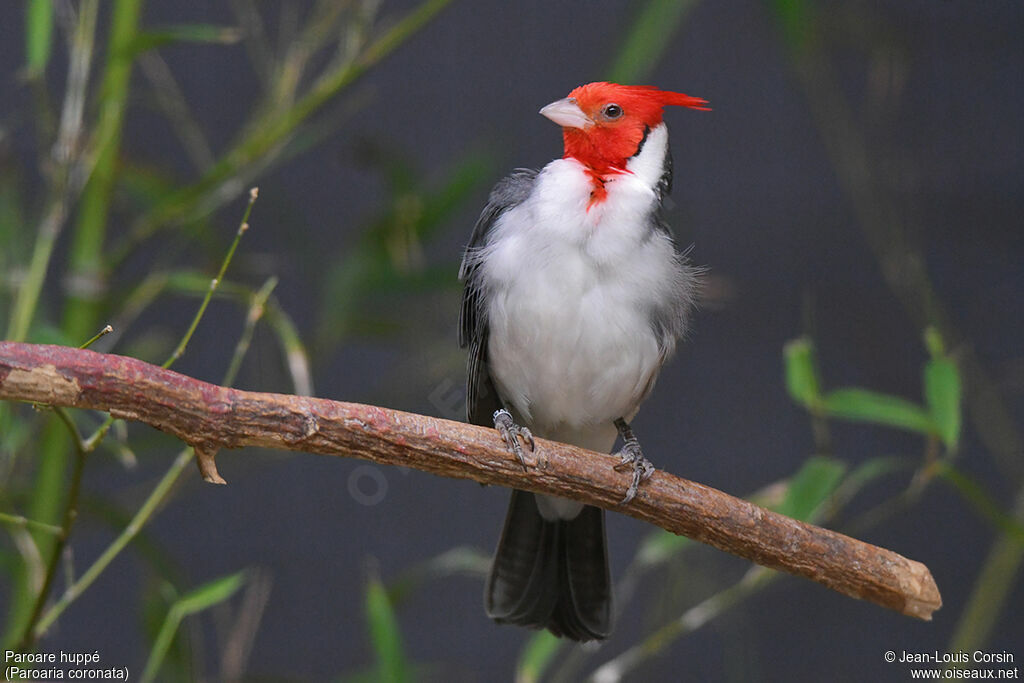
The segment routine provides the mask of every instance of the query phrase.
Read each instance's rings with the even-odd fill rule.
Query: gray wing
[[[517,169],[509,176],[498,182],[491,192],[489,199],[477,222],[465,251],[458,277],[465,283],[459,323],[459,345],[469,349],[467,364],[467,421],[490,427],[493,423],[492,414],[504,405],[495,388],[488,371],[487,355],[488,323],[479,260],[475,258],[476,252],[487,245],[492,229],[502,214],[510,208],[524,201],[531,191],[538,172],[530,169]]]

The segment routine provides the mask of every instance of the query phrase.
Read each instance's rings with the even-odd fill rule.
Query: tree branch
[[[643,484],[636,498],[626,506],[618,505],[631,475],[614,471],[617,458],[538,438],[533,465],[525,472],[492,429],[384,408],[298,396],[244,391],[216,386],[130,358],[65,347],[0,342],[0,399],[28,401],[109,412],[114,417],[144,422],[195,446],[200,471],[207,481],[222,483],[213,459],[219,449],[252,446],[352,457],[418,469],[434,474],[569,498],[626,514],[763,565],[814,580],[834,590],[928,621],[941,604],[940,593],[926,565],[844,535],[783,516],[700,484],[659,471]]]

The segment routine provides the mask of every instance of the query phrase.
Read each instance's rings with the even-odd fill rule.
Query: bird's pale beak
[[[539,113],[562,127],[584,129],[593,125],[593,121],[581,110],[573,98],[565,98],[549,104],[542,108]]]

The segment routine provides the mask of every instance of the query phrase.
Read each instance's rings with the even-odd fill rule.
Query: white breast
[[[631,418],[650,387],[663,359],[650,319],[650,311],[667,297],[676,296],[673,287],[680,264],[669,236],[652,229],[651,216],[658,200],[653,189],[657,180],[643,163],[649,152],[666,152],[667,138],[662,128],[653,130],[637,163],[637,172],[619,175],[606,183],[607,199],[588,208],[592,186],[580,163],[571,159],[556,160],[541,170],[529,199],[504,213],[482,253],[483,281],[487,291],[489,334],[488,360],[491,374],[501,395],[527,424],[540,435],[607,452],[612,447],[616,433],[612,423],[618,417]]]

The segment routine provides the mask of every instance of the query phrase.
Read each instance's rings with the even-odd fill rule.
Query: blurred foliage
[[[924,344],[930,356],[923,374],[924,406],[861,388],[841,398],[840,417],[927,433],[925,453],[908,488],[891,505],[879,507],[886,515],[913,503],[934,478],[948,482],[1000,530],[983,565],[947,651],[983,649],[992,634],[1024,561],[1024,543],[1017,532],[1024,521],[1024,484],[1021,480],[1024,437],[1002,400],[991,376],[974,352],[972,340],[952,326],[951,318],[928,275],[926,251],[919,238],[927,231],[898,207],[901,200],[899,191],[886,182],[884,146],[874,144],[868,133],[882,109],[853,102],[840,83],[834,57],[827,48],[843,38],[844,29],[857,35],[858,58],[869,72],[874,69],[897,70],[906,68],[905,59],[884,19],[872,11],[869,22],[839,12],[839,21],[825,22],[819,4],[808,0],[773,0],[772,4],[793,74],[804,93],[818,132],[828,152],[841,187],[854,208],[865,242],[871,249],[885,283],[901,303],[913,325],[925,330]],[[964,415],[968,415],[979,445],[969,456],[990,458],[1017,490],[1013,503],[996,503],[996,497],[952,465],[961,441]],[[821,405],[798,378],[809,370],[787,367],[787,383],[794,398],[811,411],[818,439],[830,406]],[[896,111],[906,81],[896,79],[874,85],[863,94],[868,103],[885,101],[887,111]],[[787,348],[787,364],[810,351],[799,346]],[[898,418],[880,409],[890,405]],[[869,31],[857,31],[866,23],[873,28]]]
[[[411,671],[403,647],[397,619],[388,592],[378,576],[372,572],[368,580],[365,597],[365,609],[371,638],[377,659],[377,668],[375,680],[387,683],[400,683],[411,679]]]
[[[230,385],[239,371],[257,325],[271,331],[296,394],[312,394],[311,362],[298,328],[274,296],[276,277],[225,276],[242,231],[229,246],[220,209],[237,206],[244,187],[337,132],[354,83],[434,18],[450,0],[423,0],[401,17],[380,17],[374,0],[311,2],[305,14],[289,8],[288,34],[269,36],[255,2],[234,1],[237,26],[194,24],[145,26],[142,0],[25,1],[23,82],[32,95],[31,111],[0,136],[25,135],[36,141],[36,164],[20,165],[7,153],[0,157],[0,312],[7,339],[80,345],[110,320],[115,330],[100,343],[171,363],[182,354],[213,297],[243,312],[245,319],[223,380]],[[864,529],[911,507],[934,481],[950,486],[999,534],[977,579],[949,650],[983,649],[1024,561],[1024,487],[1009,506],[957,464],[980,453],[962,453],[965,408],[996,465],[1012,473],[1019,433],[990,400],[978,409],[987,380],[964,337],[952,329],[927,278],[907,227],[878,219],[889,199],[873,177],[875,167],[864,125],[829,68],[836,25],[823,26],[814,0],[772,0],[766,3],[845,191],[850,197],[885,279],[925,337],[920,398],[911,399],[864,387],[825,388],[811,336],[798,337],[783,348],[784,383],[796,407],[807,411],[816,448],[791,475],[748,496],[752,501],[800,519]],[[186,680],[193,676],[199,643],[181,624],[249,593],[254,573],[237,572],[199,585],[144,530],[192,462],[191,450],[183,449],[137,507],[129,508],[79,489],[87,457],[101,449],[129,468],[141,450],[120,422],[73,412],[0,405],[0,522],[7,539],[0,547],[0,569],[13,585],[3,643],[32,648],[120,554],[130,547],[147,573],[140,617],[150,652],[143,679]],[[442,177],[431,177],[382,141],[359,141],[362,167],[383,180],[386,199],[364,220],[325,278],[313,339],[314,358],[326,356],[354,335],[392,335],[406,323],[392,301],[452,286],[453,265],[430,266],[423,252],[494,172],[492,156],[476,151],[455,162]],[[630,676],[681,638],[714,621],[781,577],[757,566],[738,576],[696,559],[700,545],[657,529],[644,538],[616,586],[617,610],[642,610],[648,621],[619,655],[571,646],[545,633],[526,634],[516,680],[578,681],[589,670],[604,682]],[[214,152],[160,51],[184,43],[204,43],[211,49],[246,51],[260,84],[249,114],[220,152]],[[367,636],[374,662],[344,680],[409,680],[419,671],[402,644],[400,612],[408,597],[452,576],[485,576],[488,556],[472,548],[455,547],[400,574],[387,585],[372,571],[363,594]],[[648,0],[637,4],[617,50],[605,67],[612,81],[646,82],[698,3],[693,0]],[[162,113],[193,169],[190,173],[144,164],[121,147],[121,134],[142,99]],[[864,429],[898,429],[921,436],[922,452],[848,462],[837,456],[829,428],[838,419]],[[85,571],[73,575],[60,559],[80,514],[109,527],[115,539]],[[199,300],[199,309],[176,349],[166,330],[139,329],[147,314],[173,297]],[[900,492],[850,521],[843,514],[864,490],[882,482],[898,482]],[[239,607],[236,620],[251,640],[259,619]],[[114,215],[127,218],[128,230],[112,232]],[[204,266],[183,265],[196,252],[206,255]],[[143,274],[128,282],[114,276],[123,269]],[[61,244],[69,245],[67,264],[54,258]],[[209,286],[217,260],[221,258],[217,288]],[[651,597],[640,586],[658,586]]]
[[[481,189],[483,182],[494,173],[492,156],[481,152],[471,153],[458,161],[439,182],[425,182],[421,171],[413,167],[407,157],[372,140],[362,139],[357,148],[357,157],[364,168],[384,179],[388,193],[387,203],[378,214],[365,221],[369,227],[354,245],[347,245],[328,261],[334,264],[325,275],[325,300],[332,304],[323,308],[316,332],[316,355],[335,347],[342,338],[355,334],[372,335],[393,334],[407,326],[408,320],[393,303],[412,291],[445,288],[455,284],[450,263],[434,266],[427,265],[423,246],[453,224],[453,214]]]
[[[436,17],[451,0],[423,0],[399,16],[380,15],[379,2],[315,0],[304,9],[282,8],[290,22],[266,22],[254,2],[233,2],[237,26],[190,24],[146,26],[143,0],[86,0],[76,3],[30,0],[24,4],[25,66],[20,75],[31,96],[29,110],[0,126],[0,143],[17,134],[35,142],[36,165],[5,152],[0,159],[0,317],[8,340],[78,345],[99,340],[98,329],[110,320],[115,330],[98,343],[105,350],[120,346],[149,360],[166,355],[165,368],[184,354],[213,297],[235,305],[246,316],[223,381],[231,385],[241,368],[258,325],[272,332],[296,393],[312,394],[310,361],[298,329],[274,297],[276,277],[224,279],[248,223],[254,193],[229,247],[217,210],[235,204],[250,182],[338,132],[337,106],[353,106],[351,86]],[[0,570],[12,579],[4,646],[31,649],[128,547],[141,558],[150,578],[141,602],[151,649],[142,679],[183,680],[194,677],[196,653],[180,623],[232,598],[245,581],[241,572],[189,589],[189,577],[145,532],[145,525],[171,497],[193,454],[184,448],[135,510],[84,492],[81,485],[88,456],[98,449],[130,468],[138,458],[121,421],[41,406],[35,410],[0,404],[0,521],[9,542],[0,545]],[[388,284],[394,293],[437,289],[441,279],[406,258],[432,237],[485,174],[483,156],[468,159],[435,185],[423,182],[420,172],[407,168],[401,184],[388,187],[390,208],[358,227],[359,238],[374,259],[372,283],[349,277],[348,285],[329,292],[345,311],[353,292]],[[260,84],[232,142],[215,154],[184,95],[160,50],[200,42],[224,50],[246,50]],[[120,141],[140,102],[150,103],[163,115],[194,170],[194,175],[133,160]],[[116,538],[83,572],[73,572],[63,551],[73,541],[74,521],[84,515],[109,525]],[[140,327],[137,323],[173,296],[198,299],[198,310],[175,347],[167,332]],[[370,310],[352,311],[320,348],[326,354],[366,325]],[[381,649],[387,644],[379,585],[369,606],[374,641]],[[180,267],[196,253],[221,254],[220,269]],[[385,661],[398,650],[381,650],[381,671],[400,672]],[[120,275],[124,270],[143,274],[135,282]],[[276,41],[265,30],[285,25]],[[127,218],[128,230],[111,230]]]
[[[617,83],[646,83],[650,76],[691,10],[698,4],[698,0],[648,0],[640,5],[626,33],[622,44],[609,68],[607,80]]]
[[[166,616],[155,637],[150,655],[141,676],[141,681],[155,681],[181,622],[186,617],[199,613],[227,600],[241,587],[244,581],[244,574],[240,572],[216,579],[202,585],[175,599],[168,608]]]
[[[926,364],[923,373],[924,406],[899,397],[857,387],[837,389],[822,393],[813,344],[808,338],[799,338],[788,343],[784,349],[786,385],[792,399],[817,416],[880,424],[915,432],[941,440],[947,449],[955,451],[959,440],[961,424],[961,382],[958,369],[952,359],[943,355],[941,347],[932,348],[934,355]],[[926,337],[933,338],[938,334],[933,327],[926,330]]]
[[[808,335],[791,341],[783,350],[784,383],[792,400],[808,412],[817,450],[793,476],[750,496],[752,501],[800,519],[818,523],[843,522],[843,512],[865,488],[886,481],[907,481],[904,489],[845,523],[852,533],[879,524],[912,506],[935,480],[949,484],[988,522],[1000,532],[948,651],[983,649],[1024,559],[1024,503],[1011,510],[983,485],[955,465],[964,432],[963,416],[967,403],[980,400],[988,384],[976,361],[964,350],[969,344],[951,329],[932,288],[916,264],[924,260],[902,228],[879,222],[880,210],[868,208],[872,202],[881,207],[889,201],[880,191],[864,193],[863,180],[877,172],[864,162],[871,159],[867,140],[832,72],[828,44],[848,44],[834,34],[843,30],[842,22],[822,25],[817,2],[805,0],[773,0],[766,5],[773,12],[794,69],[800,79],[845,189],[857,205],[864,232],[892,287],[907,307],[910,320],[924,330],[924,347],[928,355],[921,372],[921,398],[919,402],[861,386],[825,390],[812,339]],[[722,574],[708,580],[693,557],[700,545],[663,531],[653,531],[641,543],[616,589],[618,611],[630,609],[642,578],[656,571],[662,577],[651,603],[641,608],[644,614],[656,616],[649,630],[638,635],[636,645],[592,668],[600,653],[566,644],[543,632],[529,637],[521,653],[517,681],[573,681],[589,670],[588,680],[612,682],[633,676],[677,639],[713,621],[780,576],[757,566],[735,581]],[[644,81],[695,3],[652,0],[641,6],[611,69],[613,79]],[[865,429],[896,428],[918,434],[922,439],[922,457],[897,456],[868,458],[853,466],[831,454],[841,449],[832,441],[830,423],[836,420],[856,422]],[[997,463],[1008,453],[1020,454],[1019,436],[987,392],[983,420],[999,421],[998,430],[982,423],[979,428],[1005,437],[1002,445],[989,438]],[[964,365],[981,384],[972,395],[966,388]],[[694,601],[693,584],[711,588],[711,596]],[[892,52],[874,51],[869,60]],[[892,263],[907,264],[902,271]]]
[[[38,78],[45,70],[50,57],[52,39],[53,17],[53,4],[47,0],[28,0],[26,11],[25,42],[26,48],[26,75],[30,78]]]

